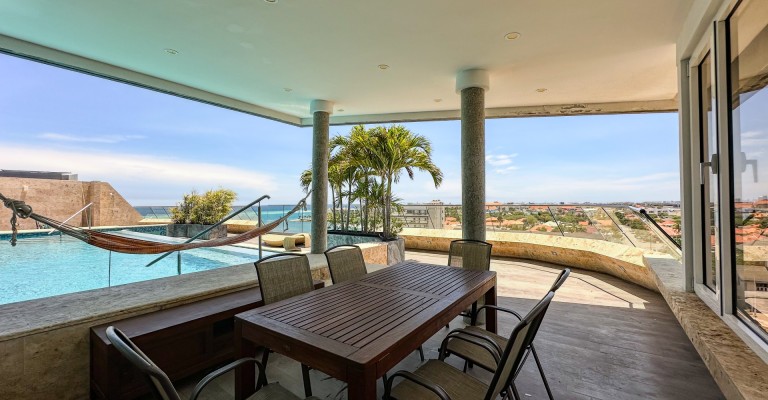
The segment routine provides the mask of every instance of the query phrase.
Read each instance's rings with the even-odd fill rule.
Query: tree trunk
[[[362,195],[359,200],[360,214],[360,230],[365,232],[366,228],[365,221],[363,212],[364,212],[363,204],[363,200]]]
[[[384,217],[385,215],[384,228],[384,233],[387,238],[391,237],[391,191],[392,179],[391,175],[387,177],[386,191],[385,194],[385,212]]]
[[[351,214],[352,194],[353,179],[350,178],[348,181],[348,196],[347,201],[348,199],[347,208],[347,231],[351,230],[350,229]]]
[[[329,184],[332,194],[332,205],[333,225],[335,231],[337,229],[336,220],[336,201],[335,192],[333,184]]]

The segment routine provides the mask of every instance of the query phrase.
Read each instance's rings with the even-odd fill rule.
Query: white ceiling
[[[668,108],[677,93],[675,44],[693,0],[485,0],[481,1],[435,0],[279,0],[274,5],[261,0],[132,0],[0,0],[0,35],[6,36],[0,47],[86,69],[99,69],[77,57],[56,57],[20,44],[16,39],[140,73],[102,72],[157,87],[149,78],[158,78],[198,90],[189,96],[220,103],[297,124],[308,123],[310,100],[323,99],[335,102],[335,122],[403,120],[454,117],[461,102],[454,89],[456,72],[468,68],[484,68],[490,72],[491,87],[486,97],[486,108],[502,110],[494,115],[512,114],[503,110],[532,106],[608,103],[631,103],[653,109],[657,100],[659,109]],[[522,33],[517,41],[504,40],[506,32]],[[176,56],[164,52],[167,48],[178,50]],[[391,68],[380,70],[378,64],[388,64]]]

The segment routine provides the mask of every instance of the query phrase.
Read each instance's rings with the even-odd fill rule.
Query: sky
[[[63,171],[77,173],[81,181],[107,181],[133,205],[175,205],[187,191],[226,188],[237,191],[239,205],[268,193],[272,199],[266,204],[293,204],[303,196],[298,182],[301,172],[311,166],[312,129],[298,127],[6,55],[0,55],[0,169]],[[486,200],[506,202],[631,202],[680,200],[677,113],[590,116],[493,119],[486,120]],[[418,173],[412,182],[405,176],[393,191],[406,203],[419,203],[438,199],[451,204],[461,202],[460,145],[460,121],[404,123],[408,129],[431,140],[434,163],[444,172],[444,183],[436,190],[428,174]],[[352,126],[331,126],[330,135],[347,134]]]

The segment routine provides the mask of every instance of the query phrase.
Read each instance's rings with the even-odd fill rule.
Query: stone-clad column
[[[311,254],[322,254],[327,248],[327,219],[328,185],[329,139],[329,118],[333,108],[333,102],[322,100],[312,100],[310,110],[313,116],[312,176],[311,211],[312,215],[311,232]]]
[[[456,82],[456,89],[461,95],[461,158],[462,180],[462,235],[464,239],[485,240],[486,236],[485,227],[485,108],[484,103],[485,91],[489,89],[489,78],[486,70],[471,69],[459,72]]]

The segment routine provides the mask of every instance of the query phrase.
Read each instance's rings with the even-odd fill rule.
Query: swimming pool
[[[104,250],[66,236],[61,237],[56,233],[50,234],[21,235],[16,247],[12,247],[6,237],[0,237],[0,304],[16,302],[172,276],[180,274],[177,253],[173,254],[150,267],[144,267],[160,255],[143,255],[123,254]],[[194,249],[181,252],[180,273],[184,274],[253,262],[259,259],[258,250],[239,246],[225,246],[218,248]],[[125,235],[165,241],[174,240],[168,237],[121,231]],[[263,252],[264,257],[274,253]],[[146,232],[152,229],[142,228]]]

